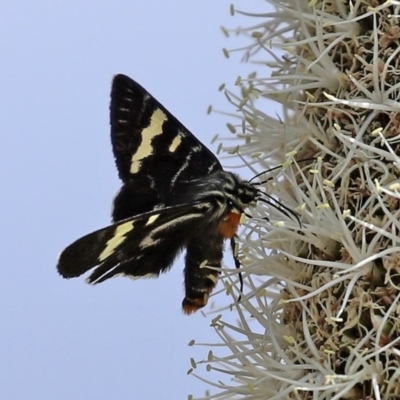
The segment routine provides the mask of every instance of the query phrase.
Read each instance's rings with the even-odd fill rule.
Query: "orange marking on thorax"
[[[226,218],[220,222],[218,229],[220,233],[225,237],[223,238],[233,238],[235,235],[237,231],[240,222],[241,214],[239,214],[235,212],[229,212]]]

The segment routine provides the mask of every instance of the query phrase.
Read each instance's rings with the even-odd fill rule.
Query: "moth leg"
[[[235,265],[236,269],[240,269],[241,265],[239,260],[237,256],[237,252],[236,247],[237,244],[235,240],[235,236],[230,239],[230,243],[234,260]],[[243,291],[243,277],[241,272],[239,270],[238,274],[240,286],[239,296],[237,300],[238,303],[241,299],[241,298]]]

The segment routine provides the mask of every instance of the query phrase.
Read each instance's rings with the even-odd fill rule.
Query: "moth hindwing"
[[[92,269],[91,275],[86,280],[94,285],[119,274],[134,278],[157,275],[168,270],[181,250],[186,249],[185,266],[185,297],[182,304],[184,313],[189,314],[204,306],[217,281],[221,266],[224,239],[234,239],[243,210],[257,200],[258,192],[253,185],[234,174],[223,170],[217,158],[166,109],[141,86],[125,75],[116,75],[112,82],[110,113],[112,146],[118,172],[123,184],[114,201],[112,214],[113,224],[84,236],[73,243],[61,253],[57,267],[60,274],[66,278],[77,277]]]

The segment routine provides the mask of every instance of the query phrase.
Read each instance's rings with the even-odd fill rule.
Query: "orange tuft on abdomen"
[[[192,300],[185,298],[183,301],[182,306],[182,310],[184,314],[189,315],[197,311],[206,305],[208,301],[208,293],[205,293],[203,298],[199,298],[194,300]]]

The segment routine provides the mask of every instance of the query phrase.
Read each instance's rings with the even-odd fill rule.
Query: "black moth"
[[[170,113],[141,86],[125,75],[116,75],[112,83],[110,112],[112,145],[118,171],[123,184],[114,201],[113,224],[80,238],[65,249],[60,255],[57,268],[60,274],[66,278],[78,277],[88,271],[93,270],[87,281],[92,284],[100,283],[111,277],[122,275],[134,278],[155,277],[168,270],[181,250],[186,249],[185,268],[185,297],[182,304],[184,314],[190,314],[207,304],[208,297],[216,284],[223,255],[223,239],[234,239],[241,215],[248,206],[254,204],[260,193],[252,184],[223,169],[217,158]]]

